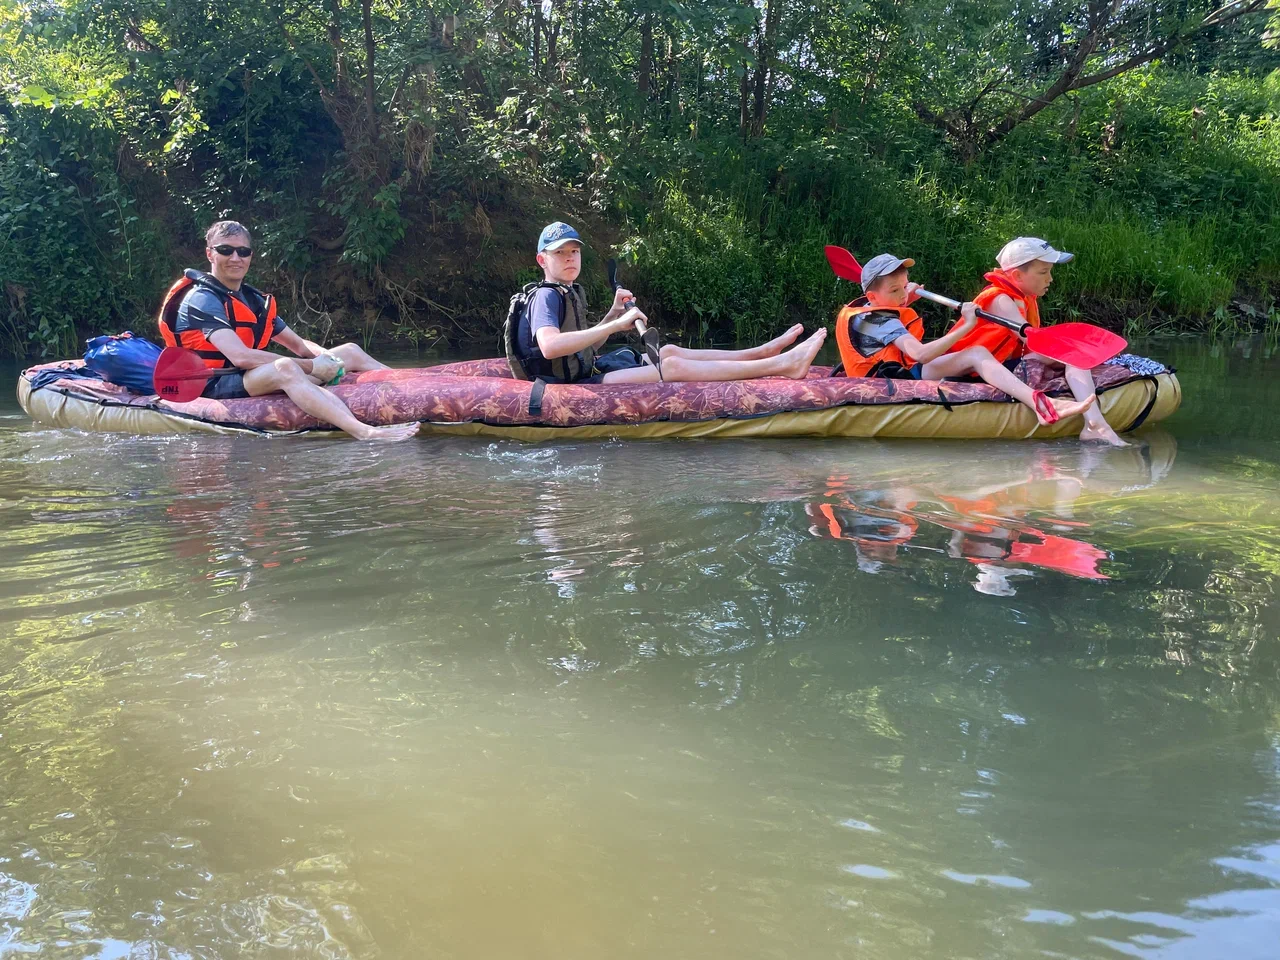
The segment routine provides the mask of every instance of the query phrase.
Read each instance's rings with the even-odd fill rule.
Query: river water
[[[132,438],[36,428],[17,409],[9,370],[0,403],[0,957],[83,958],[927,958],[1276,958],[1280,939],[1280,361],[1263,343],[1160,342],[1147,351],[1180,367],[1186,406],[1127,451],[1064,442],[747,441],[528,445],[482,440],[423,440],[391,447],[249,438]]]

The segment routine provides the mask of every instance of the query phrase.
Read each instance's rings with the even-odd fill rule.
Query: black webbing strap
[[[1155,377],[1148,376],[1143,378],[1149,381],[1152,385],[1151,396],[1144,408],[1124,432],[1131,432],[1139,428],[1145,421],[1151,412],[1158,398],[1159,390],[1159,384]]]
[[[543,398],[548,381],[543,378],[538,378],[533,381],[530,394],[528,406],[528,411],[530,416],[537,417],[541,416]]]
[[[940,402],[947,412],[953,412],[953,408],[940,387],[937,387],[937,394]]]

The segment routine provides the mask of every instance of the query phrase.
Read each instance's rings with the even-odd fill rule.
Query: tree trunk
[[[646,14],[642,23],[640,60],[639,67],[638,91],[642,99],[648,99],[652,87],[653,55],[654,50],[653,35],[652,14]]]
[[[379,138],[379,128],[375,97],[376,84],[375,73],[375,47],[371,21],[371,0],[362,0],[362,14],[365,42],[366,63],[365,68],[365,96],[366,118],[370,142],[376,142]]]
[[[757,62],[752,84],[752,110],[750,120],[750,133],[752,137],[759,137],[763,135],[768,105],[768,96],[777,39],[777,30],[781,17],[783,0],[768,0],[763,26],[757,26]]]
[[[544,20],[544,26],[547,42],[547,53],[545,69],[545,75],[548,80],[553,83],[557,82],[560,78],[556,76],[558,68],[558,43],[560,32],[560,18],[556,16],[557,8],[562,0],[553,0],[552,11],[552,16]]]

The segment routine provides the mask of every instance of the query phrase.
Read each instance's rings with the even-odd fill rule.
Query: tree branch
[[[1199,33],[1214,27],[1224,26],[1246,15],[1262,11],[1268,6],[1269,0],[1234,0],[1213,11],[1188,30],[1175,33],[1105,70],[1081,76],[1088,59],[1097,49],[1102,40],[1114,35],[1115,27],[1110,23],[1120,6],[1120,0],[1111,0],[1105,13],[1096,19],[1090,14],[1090,31],[1079,43],[1068,65],[1054,82],[1036,96],[1019,95],[1026,101],[1021,108],[1010,111],[982,137],[982,145],[987,146],[999,141],[1017,126],[1033,117],[1064,94],[1100,83],[1157,59]]]

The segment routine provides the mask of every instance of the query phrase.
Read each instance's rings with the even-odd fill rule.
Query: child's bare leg
[[[1022,381],[1002,364],[985,347],[971,347],[956,353],[945,355],[925,364],[922,370],[923,379],[930,379],[975,374],[988,383],[1027,406],[1035,413],[1041,426],[1049,423],[1036,408],[1031,387]],[[1081,413],[1094,404],[1094,397],[1074,402],[1052,398],[1047,398],[1057,412],[1059,419]]]
[[[803,326],[797,323],[778,337],[756,347],[738,350],[691,349],[672,344],[664,345],[661,349],[661,356],[664,361],[669,357],[680,357],[696,360],[747,360],[762,359],[776,356],[793,343],[803,331]]]
[[[776,356],[747,360],[693,359],[664,353],[662,363],[662,378],[668,382],[718,382],[770,377],[804,378],[826,337],[826,329],[821,329],[800,344],[785,353]],[[658,381],[657,368],[646,366],[611,372],[605,376],[603,382],[610,384],[635,383],[649,383]]]
[[[1105,419],[1098,404],[1094,401],[1084,412],[1086,424],[1080,435],[1082,440],[1098,440],[1116,446],[1127,446]],[[1065,378],[1073,393],[1078,399],[1096,394],[1096,389],[1091,373],[1088,369],[1071,366],[1065,366]]]

